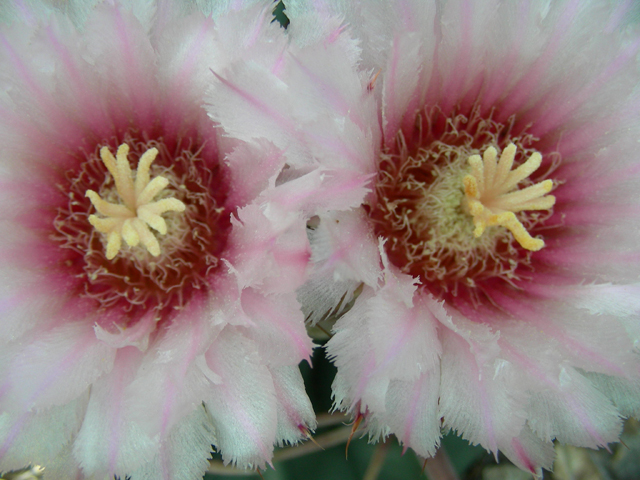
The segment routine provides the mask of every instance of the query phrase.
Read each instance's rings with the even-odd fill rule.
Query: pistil
[[[107,236],[106,258],[111,260],[118,254],[122,245],[122,238],[131,248],[141,244],[155,257],[160,256],[161,248],[155,234],[148,227],[163,235],[167,233],[167,224],[161,215],[168,211],[183,212],[186,207],[183,202],[175,198],[164,198],[157,201],[152,200],[169,185],[169,180],[161,176],[151,179],[149,170],[159,151],[155,148],[148,149],[140,158],[134,180],[128,159],[129,147],[125,142],[118,147],[115,158],[106,146],[100,150],[101,159],[114,179],[116,191],[123,204],[112,203],[102,199],[99,194],[92,190],[87,190],[86,195],[96,209],[104,218],[91,214],[88,221],[99,232]]]
[[[482,160],[479,155],[473,155],[467,159],[472,172],[463,178],[466,207],[468,213],[472,215],[475,228],[474,235],[479,238],[487,227],[498,225],[507,228],[522,247],[531,251],[537,251],[544,247],[544,240],[532,237],[514,213],[529,210],[549,210],[555,203],[555,196],[546,194],[553,188],[553,180],[546,180],[519,190],[516,186],[536,171],[541,166],[542,156],[536,152],[531,155],[528,160],[512,171],[516,150],[515,144],[510,144],[503,151],[499,161],[497,161],[497,151],[493,146],[485,150]]]

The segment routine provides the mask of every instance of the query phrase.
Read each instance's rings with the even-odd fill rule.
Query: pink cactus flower
[[[286,192],[297,198],[314,194],[313,185],[277,179],[286,162],[272,146],[235,140],[207,116],[204,97],[215,73],[237,58],[250,60],[248,46],[280,55],[288,42],[283,30],[271,21],[271,1],[210,3],[206,14],[176,2],[85,2],[82,9],[68,4],[64,13],[44,5],[5,5],[2,16],[10,21],[0,29],[0,182],[2,274],[0,300],[2,331],[0,359],[0,469],[16,469],[35,463],[45,468],[46,479],[90,478],[200,479],[208,465],[212,444],[226,462],[249,468],[270,462],[274,445],[299,442],[316,424],[297,365],[312,352],[295,290],[303,283],[310,252],[302,201],[272,202]]]
[[[326,348],[339,370],[332,388],[337,408],[363,420],[373,439],[392,434],[425,458],[434,455],[443,432],[452,431],[496,454],[501,451],[522,468],[538,476],[554,462],[553,440],[596,449],[619,439],[623,417],[640,414],[640,253],[638,249],[640,166],[638,152],[640,116],[638,55],[640,36],[626,14],[632,2],[575,1],[529,2],[454,0],[440,3],[411,0],[384,2],[286,1],[291,37],[301,46],[321,39],[330,49],[336,39],[349,34],[361,42],[349,51],[365,80],[342,75],[343,89],[325,84],[326,102],[315,107],[342,126],[347,118],[359,129],[338,131],[331,144],[352,142],[354,152],[366,155],[366,143],[374,149],[373,156],[341,155],[344,172],[374,175],[361,209],[342,208],[320,214],[311,231],[314,267],[312,278],[299,293],[311,322],[344,311]],[[317,165],[335,165],[336,158],[310,142],[310,156]],[[370,98],[377,102],[378,134],[370,132]],[[307,76],[298,91],[310,92],[322,79]],[[361,106],[343,99],[360,86]],[[337,70],[330,61],[317,68]]]

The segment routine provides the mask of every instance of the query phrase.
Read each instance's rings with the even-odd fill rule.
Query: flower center
[[[150,180],[149,169],[159,151],[155,148],[148,149],[140,158],[134,184],[128,159],[129,146],[125,143],[119,146],[116,160],[107,147],[102,147],[100,153],[102,160],[114,179],[116,192],[125,205],[111,203],[102,199],[94,190],[87,190],[86,195],[99,213],[107,217],[102,219],[94,215],[89,215],[89,221],[96,230],[106,235],[108,239],[106,250],[106,258],[112,260],[121,249],[121,239],[124,239],[129,246],[134,247],[140,243],[155,257],[160,256],[160,246],[156,237],[148,228],[151,227],[164,236],[167,232],[167,225],[161,214],[169,211],[182,212],[186,209],[184,203],[174,198],[166,198],[153,202],[151,201],[166,188],[169,182],[165,177],[158,176]]]
[[[62,249],[60,269],[67,272],[77,295],[94,301],[98,309],[119,309],[122,313],[117,325],[124,326],[136,321],[145,312],[154,310],[158,320],[183,307],[195,293],[208,291],[212,286],[212,274],[219,266],[231,227],[229,208],[227,204],[228,176],[212,150],[191,141],[166,139],[150,140],[135,132],[116,143],[112,140],[104,141],[91,153],[78,155],[79,167],[65,173],[65,177],[58,187],[63,196],[53,223],[54,231],[51,237]],[[112,153],[119,144],[115,159]]]
[[[408,142],[400,132],[395,145],[389,147],[380,157],[375,189],[376,201],[368,208],[377,235],[386,239],[385,247],[390,260],[403,272],[419,278],[424,288],[440,297],[465,295],[475,303],[485,296],[486,286],[497,281],[514,286],[532,270],[532,253],[545,245],[541,239],[534,238],[551,214],[555,199],[548,194],[554,183],[546,178],[560,157],[553,153],[543,163],[541,155],[531,147],[538,140],[525,133],[511,135],[511,124],[505,125],[472,113],[469,117],[458,115],[443,120],[437,111],[417,117],[426,125]],[[504,151],[498,163],[497,150]],[[478,155],[483,152],[484,160]]]

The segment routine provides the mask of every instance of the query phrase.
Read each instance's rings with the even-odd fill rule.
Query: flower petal
[[[91,394],[81,428],[77,436],[74,447],[74,455],[86,476],[97,475],[108,470],[119,476],[125,476],[150,460],[157,446],[157,439],[146,435],[137,423],[126,418],[126,404],[129,400],[125,393],[125,389],[135,377],[144,354],[135,348],[129,347],[118,351],[112,371],[107,375],[94,382],[91,388]]]
[[[276,395],[271,374],[260,358],[257,347],[254,342],[243,335],[238,327],[228,327],[219,335],[217,340],[206,353],[207,364],[221,379],[221,383],[211,385],[205,402],[216,427],[217,444],[225,463],[262,466],[271,458],[277,427]]]
[[[93,381],[112,368],[115,355],[115,350],[96,339],[92,327],[78,323],[70,323],[39,334],[33,338],[27,346],[13,345],[2,353],[7,356],[1,362],[4,367],[0,389],[5,391],[4,406],[9,410],[25,411],[34,408],[44,408],[56,405],[62,405],[78,397]]]
[[[317,424],[314,411],[310,401],[304,392],[305,388],[299,368],[295,366],[284,366],[270,369],[273,379],[277,401],[277,412],[278,424],[276,436],[279,446],[287,444],[295,444],[307,438],[306,433],[314,430]]]
[[[63,405],[52,407],[43,411],[13,414],[8,412],[3,412],[0,416],[0,469],[5,470],[21,469],[30,464],[46,465],[48,471],[51,466],[51,476],[55,479],[55,472],[59,471],[67,473],[75,471],[73,466],[75,462],[68,446],[81,425],[88,397],[86,393]],[[67,470],[59,467],[66,465],[71,468]]]

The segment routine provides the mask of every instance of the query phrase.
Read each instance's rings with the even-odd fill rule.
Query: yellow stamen
[[[127,157],[130,147],[126,144],[122,144],[118,148],[115,158],[106,146],[100,150],[101,159],[114,179],[116,190],[124,205],[111,203],[104,200],[93,190],[87,190],[86,195],[99,213],[107,218],[102,218],[95,215],[89,215],[89,222],[99,232],[107,235],[106,259],[113,259],[121,249],[122,239],[132,248],[141,243],[153,256],[159,256],[161,252],[157,237],[150,231],[149,226],[161,234],[167,234],[167,225],[161,214],[170,211],[182,212],[186,208],[183,202],[174,198],[165,198],[155,202],[151,201],[170,183],[167,179],[161,176],[150,179],[149,170],[159,151],[155,148],[148,149],[140,158],[134,181]]]
[[[474,234],[478,238],[487,227],[499,225],[507,228],[522,247],[531,251],[537,251],[544,247],[544,240],[531,237],[525,227],[515,215],[515,212],[530,210],[548,210],[555,204],[555,196],[546,194],[552,190],[553,183],[550,179],[519,190],[517,185],[537,170],[541,166],[542,156],[536,152],[525,162],[513,171],[512,169],[516,148],[515,144],[510,144],[503,152],[497,163],[497,150],[491,146],[485,151],[482,160],[478,154],[468,158],[471,171],[463,180],[467,211],[472,215],[475,227]]]

